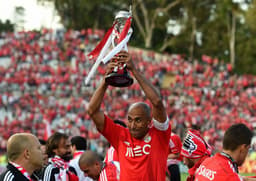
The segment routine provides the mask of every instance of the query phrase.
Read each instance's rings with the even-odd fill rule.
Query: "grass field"
[[[189,174],[181,173],[181,181],[186,181],[186,179],[188,175]]]
[[[187,176],[189,175],[185,173],[181,173],[181,181],[186,181]],[[244,173],[240,175],[247,176],[249,176],[256,175],[251,173],[246,174]]]

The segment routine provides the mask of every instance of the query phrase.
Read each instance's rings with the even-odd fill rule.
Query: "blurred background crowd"
[[[66,31],[62,30],[53,31],[49,29],[44,29],[40,31],[23,31],[12,33],[0,33],[0,156],[0,163],[6,164],[5,152],[7,139],[14,133],[21,132],[31,132],[41,139],[46,139],[52,132],[61,131],[71,136],[81,135],[87,138],[91,149],[104,156],[108,143],[98,132],[86,111],[88,102],[104,72],[104,65],[100,66],[89,87],[84,85],[84,79],[95,62],[88,59],[87,55],[104,35],[105,31],[88,29],[77,31],[70,30]],[[201,59],[190,61],[183,55],[158,54],[152,51],[129,47],[129,51],[141,70],[161,91],[174,132],[182,138],[187,128],[195,127],[199,129],[206,140],[217,151],[221,149],[221,141],[225,130],[234,123],[242,122],[254,130],[256,128],[256,76],[248,75],[238,75],[234,73],[231,64],[227,64],[220,60],[203,54]],[[106,103],[102,105],[112,118],[126,121],[126,113],[130,103],[143,99],[143,95],[136,81],[132,86],[125,88],[110,88],[104,99]],[[255,172],[256,147],[253,146],[247,161],[243,166],[241,172]],[[111,106],[106,102],[112,102]]]

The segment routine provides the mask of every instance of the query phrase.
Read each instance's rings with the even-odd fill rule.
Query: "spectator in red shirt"
[[[93,180],[104,181],[119,181],[120,175],[120,170],[119,163],[117,162],[112,161],[110,162],[105,162],[101,161],[100,157],[97,153],[87,150],[81,156],[79,160],[79,166],[86,176],[87,176],[93,179]]]
[[[195,179],[195,174],[197,170],[200,165],[206,158],[210,157],[211,153],[211,148],[209,144],[202,138],[199,131],[198,130],[190,129],[187,134],[184,140],[183,141],[182,149],[181,150],[181,154],[183,157],[184,164],[190,169],[188,170],[189,176],[187,177],[187,181],[194,181]]]
[[[238,166],[242,165],[248,153],[253,135],[252,131],[245,125],[241,123],[235,124],[228,128],[224,135],[223,144],[223,148],[222,152],[216,154],[212,157],[205,160],[200,166],[196,174],[195,179],[199,181],[221,181],[230,180],[234,181],[249,180],[253,180],[253,178],[245,178],[247,177],[242,178],[238,173]]]
[[[138,181],[145,180],[145,181],[149,180],[160,181],[165,180],[165,174],[167,163],[166,164],[169,148],[168,144],[169,142],[171,130],[164,106],[160,94],[155,88],[143,75],[136,67],[132,60],[130,55],[126,52],[122,51],[112,60],[116,59],[120,61],[111,61],[108,65],[107,74],[119,63],[125,63],[137,81],[152,105],[153,124],[151,127],[151,111],[149,106],[143,102],[138,102],[131,105],[128,111],[128,118],[127,125],[128,129],[117,125],[107,116],[104,113],[100,108],[106,91],[108,87],[104,78],[101,82],[91,99],[88,108],[88,112],[100,132],[107,138],[110,143],[117,151],[120,164],[120,181],[129,180]]]

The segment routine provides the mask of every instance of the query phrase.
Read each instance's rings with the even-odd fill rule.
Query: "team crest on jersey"
[[[149,143],[151,140],[151,136],[147,136],[144,138],[144,142]]]
[[[191,155],[197,148],[197,146],[192,139],[193,137],[191,135],[187,135],[187,136],[184,141],[183,145],[183,149],[184,149]]]

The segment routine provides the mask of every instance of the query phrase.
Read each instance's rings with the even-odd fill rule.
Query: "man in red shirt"
[[[194,129],[190,129],[187,133],[187,134],[184,140],[183,141],[182,149],[181,150],[181,154],[183,157],[184,164],[190,169],[188,170],[189,176],[187,177],[187,181],[194,181],[195,179],[195,174],[197,170],[200,165],[206,158],[210,157],[211,153],[211,148],[209,144],[202,138],[199,131]]]
[[[119,163],[114,161],[108,162],[102,162],[98,154],[94,152],[87,150],[81,156],[79,160],[79,165],[80,169],[84,172],[84,175],[89,177],[93,179],[93,180],[104,181],[119,181],[120,177],[120,168]]]
[[[161,96],[154,86],[150,83],[136,67],[132,60],[130,55],[127,52],[121,51],[113,60],[117,59],[117,62],[112,61],[108,64],[108,68],[106,72],[106,75],[111,72],[113,67],[117,66],[118,63],[126,64],[128,70],[130,70],[152,105],[152,115],[149,105],[143,102],[138,102],[131,105],[128,111],[128,118],[127,125],[128,129],[120,126],[116,124],[100,109],[103,98],[108,86],[103,77],[103,79],[91,99],[88,108],[88,112],[96,125],[98,130],[104,135],[117,152],[120,164],[120,180],[125,181],[129,180],[138,181],[144,180],[145,181],[161,181],[165,180],[165,174],[167,163],[166,164],[169,148],[169,142],[171,130],[169,123],[161,97]],[[152,116],[153,116],[153,124],[151,125]]]
[[[252,178],[246,178],[241,177],[238,173],[238,166],[242,165],[248,153],[250,147],[251,141],[253,134],[251,130],[245,125],[241,123],[235,124],[228,128],[224,135],[223,144],[223,151],[214,155],[213,157],[207,159],[202,163],[197,171],[195,178],[196,181],[224,181],[228,180],[232,181],[251,180],[255,180]]]

